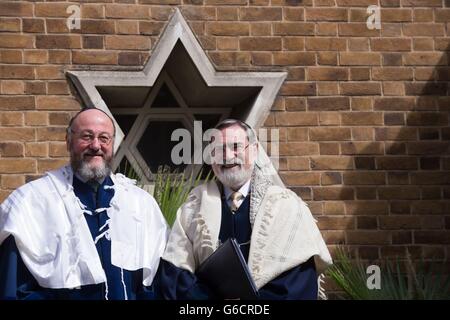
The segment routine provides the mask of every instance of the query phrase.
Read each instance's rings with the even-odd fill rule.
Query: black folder
[[[246,300],[253,300],[258,298],[258,292],[247,265],[237,242],[235,238],[229,238],[226,242],[219,246],[219,248],[210,255],[199,267],[196,272],[197,277],[211,288],[220,298],[227,299],[234,299],[238,298]]]

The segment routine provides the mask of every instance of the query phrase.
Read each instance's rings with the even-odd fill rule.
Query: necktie
[[[100,186],[99,182],[98,182],[94,180],[90,180],[92,181],[88,181],[88,183],[93,189],[96,194],[97,194],[99,186]]]
[[[230,208],[233,214],[236,212],[239,207],[239,201],[243,199],[243,195],[239,192],[235,192],[230,195],[231,204]]]

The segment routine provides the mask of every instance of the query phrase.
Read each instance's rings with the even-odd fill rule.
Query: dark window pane
[[[171,153],[174,146],[180,143],[179,141],[171,141],[171,135],[173,131],[179,128],[186,128],[180,121],[151,121],[137,145],[137,148],[149,167],[152,173],[156,173],[159,166],[164,165],[168,165],[172,170],[176,169],[183,170],[186,166],[185,164],[177,165],[173,164],[171,157]],[[192,159],[193,146],[193,142],[191,137],[191,150],[190,159]]]
[[[136,115],[114,115],[114,117],[116,120],[118,124],[126,136],[128,134],[137,117]]]
[[[166,84],[163,84],[160,89],[160,90],[155,98],[151,107],[152,108],[179,108],[179,106],[176,100]]]

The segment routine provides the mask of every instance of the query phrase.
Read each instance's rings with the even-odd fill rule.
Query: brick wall
[[[406,247],[415,258],[446,259],[450,258],[450,217],[449,96],[450,1],[446,0],[185,0],[88,0],[79,2],[82,14],[81,30],[69,32],[66,23],[66,7],[77,2],[0,1],[0,200],[4,199],[12,190],[49,169],[57,167],[67,161],[64,140],[64,129],[71,114],[81,106],[65,75],[66,70],[107,69],[135,69],[143,66],[175,7],[178,6],[218,70],[287,70],[288,75],[265,126],[280,128],[281,175],[286,183],[309,203],[330,248],[339,243],[351,245],[365,259],[402,255]],[[372,4],[381,4],[381,30],[366,28],[366,7]]]

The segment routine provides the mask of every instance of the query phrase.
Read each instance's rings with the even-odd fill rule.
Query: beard
[[[213,166],[213,170],[216,176],[223,185],[228,187],[234,190],[237,190],[243,185],[251,178],[254,168],[254,164],[251,165],[250,168],[246,168],[241,164],[237,164],[238,169],[236,170],[234,166],[232,169],[228,169],[221,165]]]
[[[100,181],[109,176],[111,172],[112,156],[108,157],[103,153],[99,152],[94,152],[87,150],[79,155],[76,155],[71,152],[71,165],[75,173],[77,173],[82,179],[86,181],[90,181],[94,180],[96,181]],[[86,155],[98,155],[103,157],[101,164],[92,164],[88,162],[85,158]]]

